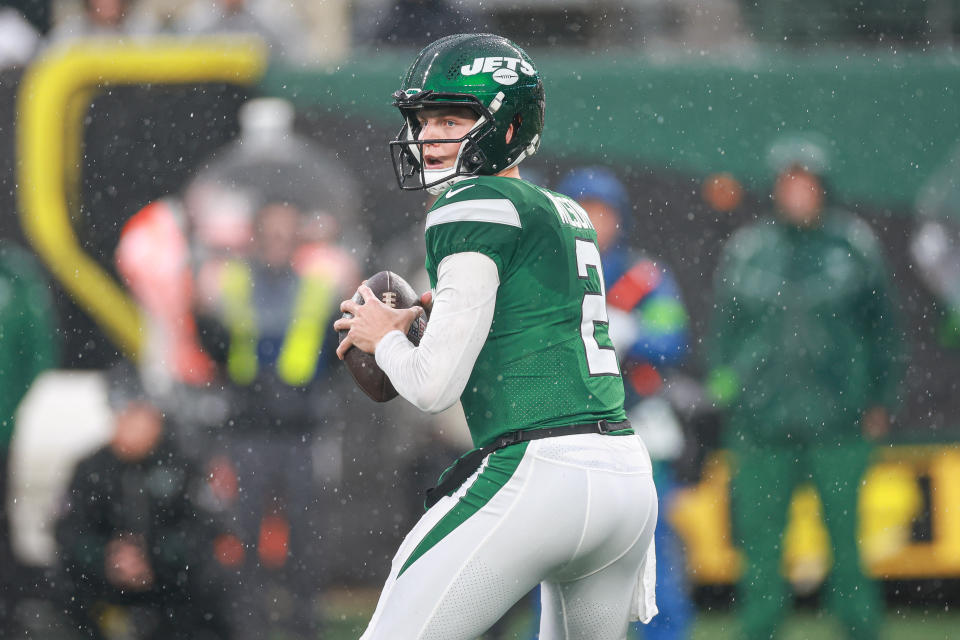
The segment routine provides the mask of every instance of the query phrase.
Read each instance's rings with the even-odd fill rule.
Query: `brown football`
[[[388,377],[377,364],[374,355],[362,351],[356,347],[351,347],[344,355],[344,362],[358,386],[372,399],[377,402],[385,402],[394,398],[398,395]],[[367,279],[366,284],[383,303],[396,308],[407,308],[419,304],[419,297],[412,287],[401,277],[390,271],[381,271]],[[422,314],[411,325],[406,335],[413,344],[418,345],[426,325],[426,318]],[[358,291],[352,299],[359,304],[365,303]],[[348,332],[339,330],[339,339],[342,343]],[[342,317],[349,318],[353,315],[345,312]]]

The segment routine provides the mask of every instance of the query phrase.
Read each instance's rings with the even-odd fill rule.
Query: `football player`
[[[485,33],[444,37],[425,48],[410,67],[394,99],[405,124],[391,146],[400,189],[424,189],[439,197],[426,216],[426,266],[433,290],[421,299],[433,311],[418,348],[403,333],[421,310],[388,308],[362,285],[363,305],[344,300],[340,308],[354,317],[337,320],[334,328],[350,330],[337,352],[342,356],[352,345],[372,354],[402,396],[424,411],[438,412],[461,400],[475,448],[447,470],[428,498],[429,508],[401,545],[363,640],[386,638],[457,640],[476,638],[537,584],[542,584],[541,639],[624,639],[630,620],[649,620],[655,613],[653,535],[658,509],[648,452],[625,418],[623,385],[618,362],[608,335],[604,280],[595,231],[583,209],[569,198],[523,181],[516,165],[537,151],[543,126],[544,90],[536,66],[523,50],[502,37]]]

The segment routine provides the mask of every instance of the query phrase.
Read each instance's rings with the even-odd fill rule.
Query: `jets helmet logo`
[[[532,77],[536,72],[534,68],[530,63],[519,58],[509,57],[478,57],[473,60],[472,64],[461,66],[461,74],[465,76],[475,75],[481,73],[493,73],[493,79],[502,84],[514,84],[519,77],[517,71]]]

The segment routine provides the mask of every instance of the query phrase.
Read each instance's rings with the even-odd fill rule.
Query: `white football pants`
[[[425,513],[400,546],[371,622],[360,640],[472,640],[488,629],[516,602],[542,582],[541,640],[624,640],[630,619],[647,621],[655,615],[653,535],[658,509],[648,452],[639,437],[585,434],[549,438],[507,447],[487,456],[480,468],[455,494],[443,498]]]

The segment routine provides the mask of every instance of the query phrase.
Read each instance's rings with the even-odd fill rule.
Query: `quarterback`
[[[461,400],[475,448],[449,468],[428,498],[429,508],[402,543],[363,639],[476,639],[537,584],[542,584],[541,639],[617,640],[626,637],[629,620],[648,620],[655,614],[653,533],[657,518],[657,501],[647,449],[625,419],[623,382],[607,331],[605,287],[595,232],[586,213],[571,199],[521,180],[517,165],[538,150],[543,125],[544,93],[539,71],[525,52],[508,40],[491,34],[452,35],[432,43],[418,55],[393,98],[405,122],[391,149],[400,189],[425,189],[438,197],[425,219],[426,267],[433,289],[421,299],[432,312],[419,347],[408,341],[404,333],[421,309],[394,309],[383,304],[363,285],[364,305],[345,300],[340,308],[354,316],[336,321],[337,330],[350,330],[337,352],[341,357],[352,345],[373,355],[400,395],[424,411],[438,412]]]

